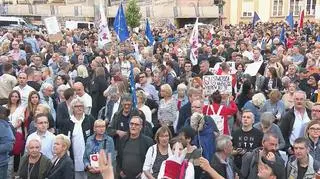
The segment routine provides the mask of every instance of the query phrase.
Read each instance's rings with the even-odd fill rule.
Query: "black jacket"
[[[213,155],[212,160],[210,164],[212,167],[212,168],[216,170],[217,172],[218,173],[225,178],[227,178],[227,164],[220,162],[222,161],[218,158],[217,153]],[[231,166],[233,173],[234,171],[234,175],[235,177],[236,168],[234,164],[232,159],[231,158],[227,159],[229,160],[229,165]]]
[[[94,133],[93,129],[94,127],[94,123],[95,119],[90,115],[85,115],[85,117],[82,123],[82,130],[85,144],[87,139],[87,138],[93,134]],[[72,139],[72,135],[74,128],[74,124],[71,120],[67,120],[66,125],[61,132],[69,137],[70,137],[71,145],[69,149],[70,153],[70,156],[73,160],[73,154]]]
[[[295,119],[294,108],[295,107],[293,107],[282,116],[280,122],[280,126],[279,126],[283,136],[285,140],[286,145],[285,145],[284,149],[286,150],[290,147],[290,143],[289,139],[292,132]],[[306,111],[310,119],[311,119],[311,112],[310,110],[306,108]]]
[[[282,89],[282,83],[280,79],[281,78],[276,78],[272,83],[272,89],[279,89],[280,92]],[[265,93],[266,95],[271,91],[268,88],[268,84],[270,79],[268,76],[267,79],[266,77],[262,86],[261,91]]]
[[[73,179],[74,177],[74,166],[73,162],[70,157],[66,154],[58,161],[59,162],[55,165],[53,164],[50,170],[49,170],[47,178],[50,179]]]
[[[67,122],[70,118],[69,111],[66,103],[65,101],[63,102],[59,104],[58,103],[57,109],[56,122],[56,126],[57,132],[58,134],[62,132],[61,131],[66,124]]]
[[[191,115],[191,104],[189,101],[188,103],[181,107],[180,111],[179,109],[179,114],[178,121],[176,129],[177,129],[177,132],[179,132],[179,131],[184,125],[186,120],[191,117],[192,113]]]
[[[103,92],[108,88],[108,84],[106,78],[103,76],[97,76],[99,77],[95,77],[91,83],[90,88],[90,93],[93,102],[92,105],[91,113],[93,117],[97,118],[98,113],[100,109],[104,106],[106,102],[106,98],[103,96]]]

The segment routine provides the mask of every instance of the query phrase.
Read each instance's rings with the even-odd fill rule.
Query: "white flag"
[[[198,63],[198,46],[199,48],[198,36],[199,32],[198,31],[198,18],[197,18],[195,23],[193,29],[189,42],[191,46],[190,57],[190,59],[193,65],[197,65]]]
[[[111,35],[109,30],[108,25],[106,18],[104,9],[103,8],[102,4],[100,4],[100,15],[99,32],[99,37],[98,42],[99,48],[103,48],[104,45],[111,42]]]

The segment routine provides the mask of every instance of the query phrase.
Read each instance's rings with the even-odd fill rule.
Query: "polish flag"
[[[298,26],[299,28],[303,28],[304,16],[304,10],[302,10],[300,14],[299,22]]]

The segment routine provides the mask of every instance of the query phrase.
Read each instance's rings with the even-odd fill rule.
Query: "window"
[[[253,0],[243,0],[242,9],[242,16],[245,17],[251,17],[253,16],[254,6]]]
[[[305,4],[304,0],[290,0],[290,5],[289,12],[293,12],[293,15],[297,16],[300,15],[301,8],[302,9],[304,8],[304,4]]]
[[[307,0],[306,6],[305,10],[306,8],[305,14],[308,15],[315,15],[316,0]]]
[[[272,13],[273,11],[272,15],[275,16],[282,16],[283,14],[283,0],[273,0],[273,9]]]

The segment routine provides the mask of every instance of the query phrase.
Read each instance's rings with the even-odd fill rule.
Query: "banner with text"
[[[204,93],[206,95],[210,95],[217,90],[222,91],[226,91],[230,93],[232,93],[232,76],[230,75],[205,75],[204,77],[203,75],[203,79]]]

